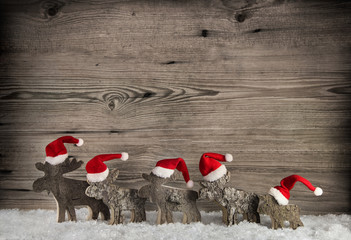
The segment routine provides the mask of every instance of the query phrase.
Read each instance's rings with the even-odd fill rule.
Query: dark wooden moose
[[[130,222],[141,222],[146,220],[146,215],[145,208],[146,198],[142,198],[138,196],[138,190],[134,189],[122,188],[116,184],[116,180],[118,177],[119,173],[118,169],[112,169],[109,173],[106,179],[100,182],[92,182],[88,181],[90,186],[86,189],[86,195],[92,197],[96,199],[101,199],[105,204],[109,206],[111,214],[110,225],[124,223],[124,216],[122,211],[131,211],[131,217]]]
[[[269,215],[271,219],[273,229],[282,228],[284,227],[284,222],[287,221],[289,222],[289,228],[295,229],[303,225],[303,224],[300,218],[300,208],[296,205],[288,204],[290,196],[290,191],[298,181],[302,183],[312,191],[313,191],[316,196],[320,196],[323,192],[321,188],[315,187],[306,179],[298,175],[291,175],[281,180],[280,186],[271,187],[267,195],[260,196],[260,201],[258,209],[259,213]]]
[[[183,223],[188,223],[201,221],[201,215],[197,207],[196,202],[198,198],[198,193],[195,191],[164,186],[170,179],[175,169],[181,171],[188,187],[192,187],[194,183],[190,179],[186,164],[182,158],[175,159],[165,159],[158,162],[156,166],[149,175],[147,174],[142,174],[142,177],[150,183],[139,190],[139,196],[145,198],[150,198],[151,202],[155,203],[158,209],[157,224],[172,223],[173,220],[172,211],[181,211],[183,214]]]
[[[255,193],[251,193],[230,187],[224,187],[230,180],[230,173],[226,170],[225,166],[217,161],[225,161],[229,162],[233,160],[231,154],[222,155],[217,153],[206,153],[201,156],[199,167],[205,181],[199,181],[202,187],[199,191],[199,199],[206,199],[210,201],[213,201],[221,207],[222,211],[222,219],[225,224],[228,225],[238,224],[238,214],[242,214],[245,221],[260,223],[260,217],[257,211],[259,202],[259,198]]]
[[[57,203],[57,222],[65,222],[65,212],[67,211],[68,219],[73,221],[77,220],[74,206],[89,206],[90,212],[88,219],[97,219],[100,213],[102,213],[104,219],[108,220],[110,217],[109,209],[101,200],[97,200],[94,198],[88,197],[85,193],[86,188],[89,186],[87,182],[63,177],[63,174],[77,170],[83,163],[83,161],[78,161],[74,158],[70,157],[60,164],[54,165],[47,162],[43,163],[39,162],[35,164],[37,169],[44,172],[45,176],[38,179],[33,183],[33,190],[36,192],[41,192],[45,190],[52,193]]]

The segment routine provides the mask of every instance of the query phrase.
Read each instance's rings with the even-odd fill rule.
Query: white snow
[[[56,223],[56,211],[52,210],[29,210],[29,211],[14,209],[0,210],[0,239],[12,240],[23,239],[28,240],[33,239],[37,240],[44,239],[61,239],[59,240],[72,239],[76,240],[81,239],[93,240],[108,239],[121,239],[125,240],[134,239],[140,239],[147,240],[152,239],[163,240],[174,240],[178,239],[191,240],[198,240],[213,239],[217,240],[242,239],[248,240],[255,239],[260,240],[269,239],[306,240],[310,239],[327,240],[335,239],[340,240],[351,240],[351,215],[330,215],[316,216],[305,215],[300,218],[305,226],[294,230],[287,228],[276,230],[270,229],[270,218],[267,216],[261,216],[261,224],[249,223],[245,221],[233,226],[227,227],[221,221],[221,213],[217,212],[213,212],[209,213],[201,212],[202,218],[202,223],[180,224],[182,216],[179,212],[174,214],[175,223],[171,224],[155,225],[157,212],[147,212],[147,221],[142,223],[128,223],[121,225],[108,225],[107,221],[97,220],[86,220],[88,213],[87,208],[77,209],[78,222],[72,222]]]

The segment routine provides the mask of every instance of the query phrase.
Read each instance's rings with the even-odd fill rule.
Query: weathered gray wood
[[[243,219],[252,222],[260,223],[260,217],[257,211],[259,200],[258,196],[254,193],[250,193],[245,191],[225,186],[230,180],[230,172],[225,173],[227,174],[217,180],[212,182],[206,181],[201,181],[200,184],[202,187],[199,191],[199,199],[206,199],[214,202],[221,206],[223,215],[223,222],[228,225],[238,224],[238,213],[243,215]]]
[[[88,217],[88,219],[97,219],[100,212],[103,218],[108,220],[110,218],[110,214],[108,208],[102,201],[86,196],[85,191],[88,186],[86,182],[63,177],[63,174],[76,170],[83,164],[83,161],[78,161],[74,158],[67,158],[65,161],[57,165],[52,165],[47,162],[43,163],[37,162],[35,166],[39,170],[44,172],[45,176],[34,181],[33,186],[33,190],[36,192],[48,191],[53,193],[55,199],[57,204],[57,222],[65,222],[65,212],[67,211],[68,220],[77,221],[74,207],[84,205],[88,206],[91,214]]]
[[[86,195],[97,199],[101,199],[105,204],[109,206],[111,213],[111,217],[110,224],[120,224],[124,222],[124,216],[122,211],[131,211],[131,217],[130,222],[141,222],[146,220],[146,216],[145,207],[146,198],[142,198],[138,196],[138,190],[134,189],[129,189],[120,187],[116,183],[119,173],[119,169],[114,169],[109,172],[109,174],[105,180],[101,182],[88,182],[90,186],[86,190]]]
[[[260,201],[258,209],[258,212],[261,214],[269,215],[271,219],[272,225],[272,229],[284,228],[284,222],[287,221],[290,223],[289,227],[295,230],[297,227],[304,226],[301,220],[300,219],[300,208],[296,205],[291,204],[287,205],[279,205],[275,199],[274,199],[271,195],[267,194],[265,195],[259,196]]]
[[[183,1],[160,0],[152,1],[55,1],[2,0],[0,4],[0,135],[0,208],[21,208],[56,207],[49,195],[32,193],[31,184],[40,174],[34,167],[35,162],[45,157],[44,150],[49,141],[66,133],[79,134],[87,143],[82,149],[68,148],[70,155],[78,154],[86,162],[98,153],[115,152],[116,146],[133,154],[133,162],[118,166],[121,172],[119,181],[136,189],[142,185],[141,173],[153,166],[155,160],[179,155],[186,159],[192,178],[196,182],[202,178],[198,170],[198,161],[201,153],[208,151],[233,153],[235,159],[227,169],[232,173],[230,186],[262,194],[277,183],[273,180],[295,173],[312,176],[309,180],[319,182],[326,193],[322,199],[311,201],[303,188],[292,199],[302,208],[302,214],[337,213],[350,212],[351,142],[350,56],[351,27],[349,23],[351,12],[350,1],[248,1],[195,0]],[[68,175],[85,181],[85,171],[79,169]],[[203,200],[198,206],[212,211],[212,204]],[[117,167],[112,162],[109,167]]]
[[[171,179],[167,178],[162,178],[155,175],[151,172],[150,174],[142,174],[142,177],[150,183],[139,190],[139,196],[146,198],[150,198],[151,202],[156,203],[158,210],[158,215],[156,223],[158,224],[169,223],[173,223],[172,211],[181,211],[183,214],[183,223],[188,223],[201,221],[201,215],[197,207],[196,202],[198,198],[198,194],[196,191],[176,188],[171,188],[163,185],[167,183]]]

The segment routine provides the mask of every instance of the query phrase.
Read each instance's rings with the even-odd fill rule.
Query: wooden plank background
[[[45,193],[33,193],[32,182],[43,174],[35,169],[35,162],[44,161],[46,145],[58,137],[68,135],[83,138],[86,144],[80,148],[67,146],[69,153],[86,162],[97,154],[127,151],[131,158],[125,162],[116,160],[106,163],[111,168],[120,168],[120,183],[129,186],[139,187],[146,183],[141,178],[141,174],[150,172],[157,161],[164,158],[183,157],[187,162],[192,180],[196,182],[203,179],[197,167],[201,154],[210,151],[233,154],[234,162],[224,164],[232,174],[230,185],[250,191],[266,193],[270,187],[277,185],[283,177],[293,174],[300,174],[324,189],[324,195],[318,198],[300,183],[292,190],[290,202],[298,204],[304,214],[339,213],[350,213],[351,101],[351,2],[338,0],[312,1],[253,0],[241,1],[214,0],[210,1],[194,0],[173,1],[169,0],[81,1],[56,0],[40,1],[19,1],[3,0],[0,4],[0,72],[0,135],[0,208],[55,208],[54,199]],[[85,171],[83,167],[68,176],[85,180]],[[213,210],[217,208],[202,200],[199,204],[202,209]],[[175,185],[186,187],[180,176]]]

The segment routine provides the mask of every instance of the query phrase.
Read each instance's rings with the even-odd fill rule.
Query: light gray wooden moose
[[[145,206],[146,198],[138,197],[138,190],[134,189],[122,188],[116,184],[116,180],[118,177],[119,173],[118,169],[114,169],[109,172],[107,177],[104,181],[98,182],[92,182],[88,181],[89,186],[86,190],[86,195],[97,199],[101,199],[105,204],[109,206],[111,213],[110,225],[124,223],[124,216],[122,212],[127,210],[131,212],[131,217],[130,222],[141,222],[146,220]]]
[[[271,219],[272,227],[272,229],[283,228],[284,226],[284,222],[287,221],[290,223],[289,227],[293,229],[296,229],[297,227],[304,226],[300,218],[300,208],[296,205],[291,204],[287,205],[279,205],[277,201],[275,200],[273,196],[267,194],[265,195],[259,196],[260,202],[259,201],[258,212],[261,214],[269,215]]]
[[[97,219],[99,214],[102,213],[104,219],[110,219],[110,213],[108,207],[100,200],[89,197],[84,193],[89,184],[85,181],[76,180],[63,177],[63,174],[77,170],[83,163],[83,161],[77,161],[74,157],[69,157],[62,163],[55,165],[45,162],[45,164],[38,162],[35,165],[37,169],[44,172],[45,176],[38,179],[33,183],[33,190],[36,192],[41,192],[45,190],[52,193],[57,203],[57,222],[65,222],[65,212],[67,211],[69,220],[76,221],[76,215],[74,207],[85,205],[89,207],[90,213],[87,219]]]
[[[255,193],[251,193],[225,186],[230,180],[230,172],[227,173],[215,181],[201,181],[200,184],[203,188],[199,189],[199,199],[207,199],[216,202],[222,209],[222,219],[225,224],[229,225],[238,224],[238,213],[243,215],[243,219],[252,222],[260,223],[260,217],[257,211],[257,209],[259,202],[259,197]]]
[[[159,177],[152,173],[148,174],[142,174],[142,177],[150,183],[139,190],[139,196],[146,198],[150,198],[152,202],[156,204],[158,208],[157,224],[170,223],[174,222],[173,221],[172,211],[181,211],[183,214],[183,223],[188,223],[201,221],[201,216],[196,204],[196,200],[198,199],[198,194],[196,191],[184,189],[174,188],[163,185],[169,181],[169,178],[163,178]]]

